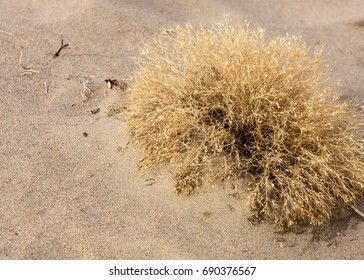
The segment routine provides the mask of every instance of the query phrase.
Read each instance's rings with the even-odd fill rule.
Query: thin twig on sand
[[[61,34],[61,46],[58,50],[54,55],[54,57],[56,57],[60,56],[61,51],[65,48],[69,46],[68,42],[67,44],[64,44],[63,38],[63,34]]]
[[[31,75],[36,73],[40,73],[40,71],[32,69],[31,66],[32,65],[26,66],[25,67],[22,63],[22,59],[23,55],[22,48],[23,48],[18,37],[12,33],[2,30],[0,30],[0,33],[2,33],[12,37],[15,39],[19,49],[20,54],[19,55],[18,65],[22,67],[25,71],[18,75],[21,75],[19,76]]]
[[[354,206],[351,206],[351,207],[354,211],[355,212],[359,215],[364,218],[364,213]]]
[[[27,71],[22,72],[24,73],[19,74],[19,76],[31,75],[35,73],[40,73],[39,71],[31,69],[32,68],[21,67]]]
[[[20,53],[18,63],[19,66],[23,66],[20,64],[22,63],[22,59],[23,55],[22,48],[21,44],[19,40],[15,35],[11,33],[0,29],[0,33],[2,33],[10,36],[14,38],[16,41],[18,45]]]

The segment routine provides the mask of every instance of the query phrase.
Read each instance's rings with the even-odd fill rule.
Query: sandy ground
[[[118,1],[114,0],[22,0],[10,1],[0,0],[0,259],[364,259],[364,223],[358,214],[349,213],[336,220],[330,227],[294,233],[279,234],[270,223],[252,225],[247,221],[246,196],[243,190],[234,190],[227,186],[202,187],[195,196],[179,196],[172,190],[172,175],[143,173],[136,165],[143,151],[130,145],[123,114],[118,117],[110,116],[113,106],[128,106],[128,95],[119,89],[107,89],[104,79],[128,79],[137,68],[133,60],[142,44],[153,39],[163,28],[187,23],[209,25],[223,19],[226,13],[233,21],[248,19],[253,25],[264,27],[269,35],[299,34],[313,47],[318,44],[325,46],[324,55],[333,68],[333,80],[340,79],[344,96],[364,97],[364,28],[356,23],[364,19],[364,4],[362,0],[257,0],[253,1],[193,0]],[[61,47],[61,33],[71,48],[63,49],[57,59],[52,56]],[[90,110],[98,108],[99,112],[93,115]]]

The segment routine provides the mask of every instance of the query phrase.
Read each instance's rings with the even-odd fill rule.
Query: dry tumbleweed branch
[[[147,167],[173,162],[181,166],[176,175],[175,188],[181,192],[188,193],[201,184],[203,176],[214,176],[219,179],[249,177],[250,206],[257,220],[268,218],[274,220],[278,227],[287,229],[297,225],[309,225],[317,226],[331,219],[336,211],[352,206],[363,197],[364,185],[364,174],[363,108],[351,102],[341,103],[336,89],[327,84],[329,68],[324,64],[319,48],[311,52],[307,45],[298,37],[279,37],[268,41],[262,29],[252,29],[248,26],[234,26],[223,24],[209,28],[194,29],[191,25],[168,30],[153,43],[145,47],[138,59],[140,70],[134,76],[130,85],[132,104],[129,125],[133,140],[143,147],[145,156],[140,165]]]

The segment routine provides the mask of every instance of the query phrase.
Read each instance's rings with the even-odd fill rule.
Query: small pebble
[[[95,108],[90,111],[92,114],[97,114],[100,110],[100,108]]]

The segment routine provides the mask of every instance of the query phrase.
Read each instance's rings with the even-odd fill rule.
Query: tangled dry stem
[[[268,40],[262,29],[252,29],[247,25],[232,26],[228,24],[221,24],[213,27],[196,29],[189,25],[167,30],[151,44],[145,47],[138,58],[140,71],[133,76],[130,92],[132,103],[129,125],[133,140],[144,148],[145,156],[141,161],[143,168],[172,162],[181,166],[176,174],[175,188],[180,192],[189,193],[200,184],[204,174],[222,179],[227,177],[238,178],[249,176],[251,182],[247,187],[250,193],[250,205],[254,215],[259,219],[272,219],[279,228],[286,229],[299,225],[320,225],[330,219],[336,211],[353,205],[363,197],[364,183],[363,107],[352,102],[340,102],[338,91],[328,84],[328,68],[322,58],[320,49],[310,50],[300,37],[281,37]]]

